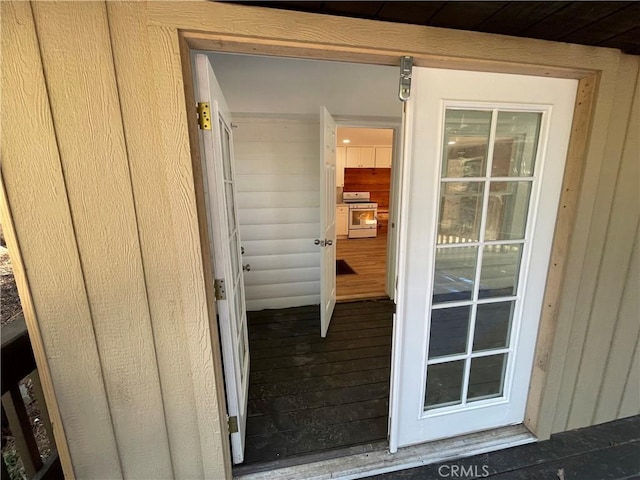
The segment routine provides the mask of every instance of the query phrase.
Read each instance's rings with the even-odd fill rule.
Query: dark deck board
[[[476,465],[479,476],[462,476],[457,478],[487,478],[499,480],[544,479],[558,480],[557,471],[562,468],[564,470],[565,480],[597,480],[612,479],[619,480],[640,477],[640,415],[603,424],[553,435],[550,440],[479,455],[366,478],[370,480],[412,480],[443,477],[439,475],[439,469],[445,465],[443,472],[448,473],[451,465],[455,465],[468,471]],[[488,475],[482,477],[486,465]]]
[[[320,318],[318,306],[250,312],[248,316],[249,347],[251,356],[245,464],[272,461],[313,452],[330,450],[383,440],[387,437],[387,427],[393,304],[389,301],[368,301],[337,304],[326,339],[320,337]]]
[[[366,357],[353,360],[351,359],[345,361],[321,364],[310,365],[268,370],[255,371],[250,373],[250,382],[251,386],[263,383],[276,382],[283,378],[287,381],[290,380],[311,378],[329,375],[363,371],[373,369],[382,368],[389,365],[389,358],[386,354],[380,356]]]

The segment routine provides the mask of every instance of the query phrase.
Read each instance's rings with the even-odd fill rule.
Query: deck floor
[[[387,439],[387,426],[393,303],[387,300],[337,304],[327,337],[320,338],[319,306],[311,306],[248,313],[248,328],[251,357],[245,464],[278,460],[294,456],[347,447]]]
[[[563,480],[623,480],[640,478],[640,415],[598,425],[556,434],[549,440],[455,460],[369,477],[368,480],[414,480],[448,478],[470,479],[475,478],[488,478],[492,480],[531,480],[536,479]]]

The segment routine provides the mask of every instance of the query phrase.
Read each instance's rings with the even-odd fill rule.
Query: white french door
[[[395,334],[390,439],[392,448],[518,423],[523,420],[572,117],[577,81],[502,74],[414,68],[411,97],[405,108],[405,157],[398,288],[398,329]]]
[[[233,139],[230,112],[207,56],[199,53],[196,57],[196,101],[208,103],[210,107],[210,119],[208,127],[200,130],[203,176],[207,209],[210,248],[213,255],[213,271],[215,278],[217,299],[216,303],[224,367],[227,410],[233,426],[230,436],[233,463],[243,462],[246,426],[249,372],[249,356],[246,311],[236,198],[235,173],[233,159]]]
[[[320,294],[321,302],[320,308],[321,320],[321,336],[326,337],[329,326],[336,302],[336,136],[337,128],[336,123],[325,107],[321,107],[320,112],[320,213],[320,238],[315,240],[321,249],[321,290]]]

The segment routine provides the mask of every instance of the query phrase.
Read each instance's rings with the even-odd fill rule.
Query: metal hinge
[[[228,424],[229,432],[230,434],[237,433],[238,433],[238,417],[236,416],[231,416],[233,417],[228,417]]]
[[[214,280],[214,284],[215,296],[216,300],[225,300],[226,298],[225,282],[224,279],[216,279]]]
[[[211,121],[210,106],[208,102],[200,102],[197,104],[198,122],[199,128],[202,130],[211,130]]]
[[[413,57],[409,56],[404,56],[401,60],[400,73],[399,98],[402,102],[406,102],[410,97]]]

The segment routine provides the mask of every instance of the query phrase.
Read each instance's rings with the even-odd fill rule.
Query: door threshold
[[[339,295],[336,296],[336,303],[345,303],[354,301],[365,300],[380,300],[384,299],[388,301],[389,297],[386,293],[384,294],[368,294],[363,294]]]
[[[373,444],[374,448],[370,451],[351,453],[344,452],[346,455],[318,460],[318,454],[297,458],[301,461],[308,459],[309,463],[299,463],[295,465],[280,467],[274,461],[270,466],[274,469],[250,473],[240,473],[233,478],[239,480],[271,480],[301,478],[309,480],[340,479],[344,480],[355,479],[447,461],[536,442],[536,438],[524,425],[520,424],[412,446],[401,448],[394,454],[389,453],[387,443]]]

